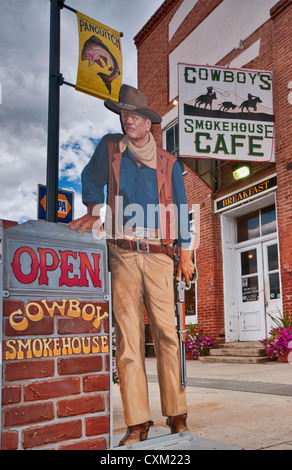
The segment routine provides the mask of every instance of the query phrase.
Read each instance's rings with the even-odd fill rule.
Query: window
[[[276,214],[275,205],[267,207],[261,210],[261,218],[262,236],[271,233],[276,232],[277,228],[276,227]]]
[[[237,224],[237,242],[241,242],[252,239],[272,233],[277,231],[276,222],[276,215],[275,204],[267,207],[237,218],[236,220]]]
[[[248,275],[252,274],[257,273],[257,256],[256,249],[251,249],[253,250],[246,251],[242,253],[241,254],[241,265],[242,275]]]
[[[166,150],[175,156],[178,157],[179,151],[179,133],[178,122],[170,127],[166,130]]]
[[[195,233],[195,214],[194,210],[191,210],[189,213],[189,222],[190,232]]]
[[[242,294],[242,302],[251,302],[259,300],[259,285],[258,276],[257,253],[257,249],[251,249],[241,253],[241,270]]]
[[[178,122],[177,122],[168,127],[165,131],[165,140],[166,150],[176,157],[177,158],[183,173],[185,170],[184,165],[181,159],[178,157],[179,153],[179,129]]]
[[[185,301],[186,323],[189,324],[189,323],[196,324],[197,322],[197,304],[196,297],[197,299],[196,290],[196,283],[192,283],[190,289],[185,291]],[[193,237],[199,238],[198,229],[196,233],[196,224],[199,225],[199,221],[198,216],[194,208],[189,213],[189,223],[190,231]],[[196,266],[196,252],[194,252],[194,263]],[[198,241],[198,239],[194,244],[193,248],[196,249]],[[197,215],[197,219],[195,219],[196,215]]]
[[[269,290],[269,296],[270,300],[279,299],[281,295],[280,292],[280,281],[279,272],[278,249],[278,244],[272,244],[267,247],[268,268]]]

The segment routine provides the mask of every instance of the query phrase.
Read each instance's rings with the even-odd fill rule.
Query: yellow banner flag
[[[77,11],[77,16],[79,35],[79,54],[76,90],[95,96],[102,99],[110,98],[118,103],[119,90],[122,84],[122,50],[121,41],[122,33],[116,31]]]

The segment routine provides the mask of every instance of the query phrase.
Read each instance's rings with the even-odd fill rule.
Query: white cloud
[[[0,218],[20,221],[37,218],[37,185],[46,183],[49,48],[50,0],[0,0],[1,15],[0,20],[0,79],[2,95],[0,110]],[[61,88],[60,126],[60,176],[68,189],[73,188],[77,191],[75,201],[75,218],[84,211],[81,201],[79,181],[81,171],[94,150],[95,142],[108,132],[120,132],[120,125],[118,116],[104,108],[102,101],[74,90],[64,84]],[[137,86],[136,65],[136,50],[133,38],[161,4],[163,0],[106,0],[67,0],[66,4],[103,23],[125,33],[122,41],[124,64],[124,83]],[[76,15],[64,8],[61,13],[61,71],[66,81],[75,84],[77,72],[78,38]]]

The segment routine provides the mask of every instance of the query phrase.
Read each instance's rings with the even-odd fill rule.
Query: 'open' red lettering
[[[60,269],[59,286],[76,287],[88,287],[90,277],[93,287],[101,287],[100,270],[100,254],[96,253],[91,253],[92,260],[90,260],[88,254],[84,252],[76,252],[69,250],[61,251],[60,249],[58,252],[51,248],[38,248],[38,254],[30,247],[24,246],[17,249],[14,254],[13,260],[11,264],[15,278],[22,284],[30,284],[38,280],[38,285],[49,285],[49,279],[48,272],[53,272],[59,267]],[[22,254],[28,256],[26,266],[30,266],[30,272],[23,272],[23,263],[21,263],[21,258]]]

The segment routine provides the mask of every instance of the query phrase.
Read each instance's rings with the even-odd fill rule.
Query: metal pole
[[[59,166],[59,121],[60,99],[60,5],[59,0],[51,0],[50,21],[50,47],[49,70],[49,86],[48,119],[47,155],[47,185],[46,208],[46,220],[50,222],[57,222],[58,208],[58,188]]]
[[[3,267],[4,235],[4,229],[2,220],[0,220],[0,343],[1,347],[0,356],[0,388],[2,391],[3,364],[2,357],[2,348],[3,338],[2,334],[3,334],[2,328],[3,310],[3,304],[4,294],[3,287],[4,289],[3,281],[3,277],[4,271]],[[0,429],[2,433],[2,401],[1,399],[0,406]]]

